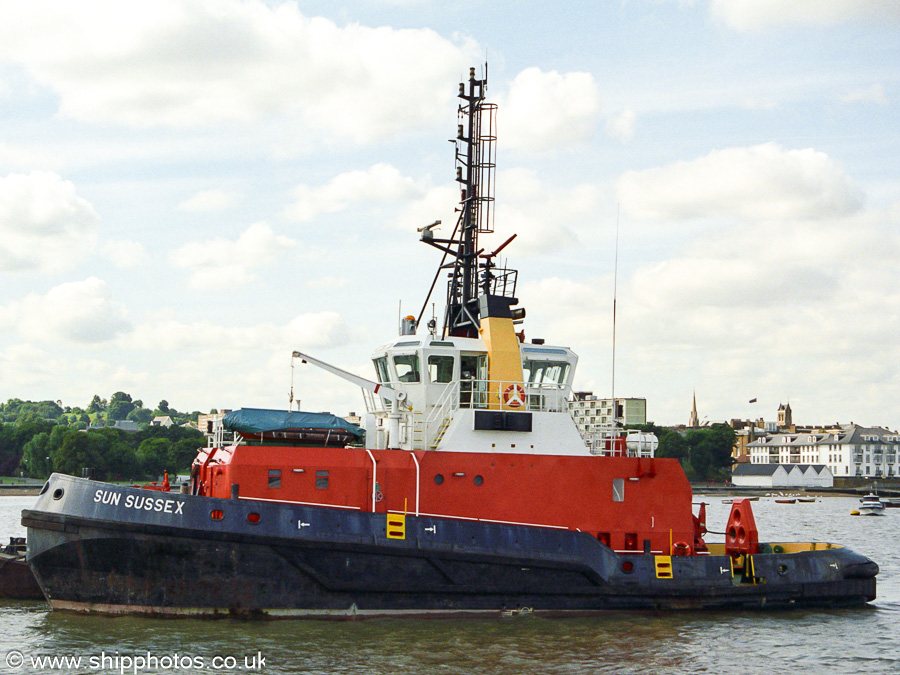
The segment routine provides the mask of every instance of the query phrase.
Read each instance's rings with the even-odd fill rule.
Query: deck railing
[[[457,410],[462,409],[568,413],[567,400],[569,389],[566,385],[550,384],[517,383],[489,380],[477,380],[468,379],[452,381],[446,384],[434,401],[426,401],[425,410],[406,409],[400,411],[405,414],[401,428],[401,441],[405,447],[418,450],[432,449],[441,438]],[[390,405],[376,394],[363,390],[367,412],[375,414],[376,418],[385,418],[390,412]],[[404,383],[384,383],[389,386],[408,391],[419,384],[411,385]],[[514,402],[521,401],[519,405],[504,405],[504,392],[510,389],[508,400]]]

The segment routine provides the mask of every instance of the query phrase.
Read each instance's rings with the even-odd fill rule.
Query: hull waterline
[[[727,609],[858,606],[874,598],[876,564],[844,548],[789,554],[759,554],[752,557],[752,577],[733,569],[730,555],[684,556],[618,555],[585,533],[543,528],[406,516],[404,539],[388,538],[388,515],[314,507],[167,494],[162,496],[54,474],[35,509],[23,512],[23,522],[28,528],[28,559],[50,604],[56,609],[115,614],[344,618],[405,615],[495,615],[525,611],[555,615],[594,613],[608,610]],[[669,576],[659,576],[661,561],[672,564]]]

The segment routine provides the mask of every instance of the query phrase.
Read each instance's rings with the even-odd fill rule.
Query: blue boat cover
[[[279,410],[246,408],[233,411],[226,414],[223,419],[223,424],[226,429],[237,432],[258,434],[267,432],[293,430],[343,430],[352,434],[358,439],[362,440],[364,436],[364,430],[337,416],[327,413],[317,413],[298,411],[294,412]]]

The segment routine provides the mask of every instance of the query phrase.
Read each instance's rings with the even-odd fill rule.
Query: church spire
[[[693,400],[692,409],[688,426],[691,428],[699,428],[700,424],[697,410],[696,397],[696,393],[694,390],[693,396]]]

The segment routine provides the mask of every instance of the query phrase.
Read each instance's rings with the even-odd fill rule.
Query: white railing
[[[622,430],[612,426],[608,426],[595,431],[588,432],[584,436],[585,443],[592,455],[613,456],[626,456],[625,434]]]
[[[564,385],[519,383],[487,380],[467,380],[447,382],[434,401],[426,400],[422,409],[420,392],[435,391],[432,387],[417,383],[384,383],[387,385],[405,389],[409,394],[408,402],[414,406],[412,410],[402,410],[401,435],[402,446],[417,450],[425,450],[433,448],[438,435],[442,435],[457,410],[462,409],[568,413],[567,396],[570,388]],[[390,413],[389,407],[382,398],[363,388],[366,410],[382,420]],[[504,393],[510,387],[511,400],[522,400],[519,406],[504,405]]]

